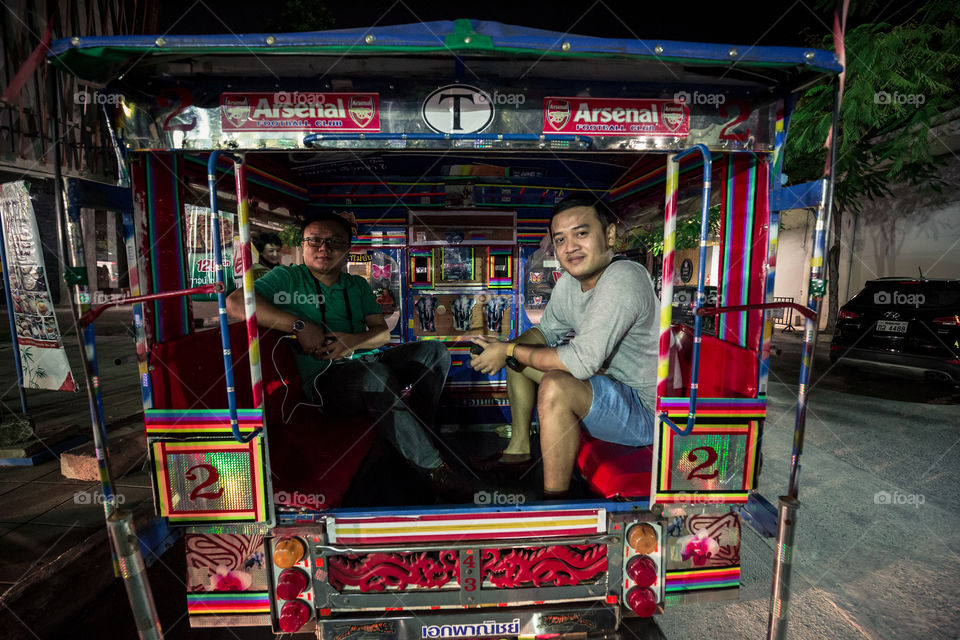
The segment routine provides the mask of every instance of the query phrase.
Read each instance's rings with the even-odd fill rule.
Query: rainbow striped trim
[[[232,434],[228,409],[149,409],[144,412],[145,432],[148,437],[195,436],[205,434],[215,435]],[[237,409],[239,428],[242,434],[248,434],[254,430],[263,427],[263,416],[262,409]]]
[[[257,614],[270,614],[269,592],[261,592],[229,592],[187,593],[187,610],[190,615]]]
[[[749,491],[753,489],[756,464],[759,427],[758,421],[750,421],[744,424],[725,425],[695,424],[690,435],[733,435],[746,436],[745,448],[746,454],[741,480],[740,490],[728,490],[715,492],[690,489],[671,489],[672,470],[671,465],[674,439],[686,437],[676,435],[670,427],[662,422],[659,437],[660,446],[658,484],[655,501],[659,503],[746,503],[749,497]]]
[[[247,170],[254,176],[248,178],[249,182],[259,185],[298,200],[305,202],[309,200],[306,188],[280,178],[267,172],[250,166]],[[225,175],[234,175],[234,163],[228,158],[221,156],[218,160],[217,173]],[[186,156],[186,161],[203,167],[203,173],[206,177],[207,160]]]
[[[171,523],[184,524],[198,522],[265,522],[268,517],[264,473],[263,438],[259,436],[246,443],[239,443],[232,439],[227,441],[203,441],[181,442],[154,441],[150,443],[154,470],[154,483],[161,516],[169,518]],[[196,453],[225,453],[230,452],[249,453],[249,474],[236,474],[229,477],[225,476],[209,487],[212,492],[226,485],[246,485],[252,494],[252,509],[234,509],[184,510],[177,507],[183,498],[177,493],[177,505],[174,501],[175,493],[170,475],[169,455]]]
[[[665,578],[665,589],[666,593],[707,589],[738,588],[740,583],[740,566],[732,567],[674,571],[667,571]]]
[[[401,543],[517,538],[574,536],[603,534],[606,530],[606,509],[568,509],[564,510],[487,513],[468,512],[411,516],[333,517],[327,519],[327,529],[331,543],[344,544]]]
[[[755,399],[747,398],[697,398],[696,413],[697,418],[730,418],[761,419],[765,418],[766,408],[766,396],[761,396]],[[686,419],[689,413],[689,397],[665,397],[658,400],[658,412],[666,412],[668,417]]]
[[[689,491],[685,492],[667,493],[659,492],[657,493],[655,502],[665,504],[744,504],[748,502],[749,497],[749,493],[745,492],[717,493],[709,492],[711,493]]]

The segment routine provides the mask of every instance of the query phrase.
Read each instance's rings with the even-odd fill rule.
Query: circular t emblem
[[[492,122],[494,114],[493,101],[487,93],[471,85],[455,84],[441,87],[430,94],[423,102],[422,111],[423,120],[432,130],[439,133],[466,134],[480,132]]]

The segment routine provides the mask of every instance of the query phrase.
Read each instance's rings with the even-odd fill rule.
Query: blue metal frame
[[[260,434],[261,428],[254,429],[246,438],[240,433],[238,421],[238,411],[234,380],[231,344],[229,332],[229,320],[226,309],[226,285],[223,266],[223,256],[219,220],[216,181],[216,163],[221,151],[212,151],[208,160],[208,180],[212,225],[216,282],[221,285],[221,289],[217,292],[218,308],[225,373],[225,377],[231,428],[234,439],[243,443],[249,442]],[[231,155],[235,162],[239,161]]]
[[[592,146],[590,139],[585,137],[563,134],[483,134],[479,133],[465,134],[431,133],[394,133],[339,133],[309,134],[304,136],[303,143],[308,146],[321,140],[463,140],[496,141],[500,140],[513,141],[544,141],[549,142],[558,141],[579,142],[588,147]]]
[[[433,49],[444,54],[471,52],[488,55],[503,47],[516,56],[517,49],[529,51],[530,55],[561,54],[568,58],[603,55],[639,58],[662,62],[696,61],[708,64],[799,66],[819,71],[839,73],[843,70],[833,52],[818,49],[794,47],[739,47],[729,44],[683,42],[679,41],[602,38],[528,28],[489,21],[467,19],[454,21],[437,21],[359,29],[347,29],[317,32],[268,34],[233,34],[197,36],[147,35],[62,38],[51,43],[49,57],[57,57],[73,49],[149,49],[156,54],[173,53],[185,49],[212,48],[211,54],[223,51],[261,55],[291,47],[351,47],[350,55],[369,55],[385,48]]]
[[[695,422],[696,405],[698,388],[700,355],[702,336],[702,316],[696,312],[703,307],[705,296],[706,249],[709,230],[709,208],[711,189],[712,159],[710,150],[703,144],[698,144],[675,155],[671,161],[679,164],[681,160],[698,151],[702,156],[704,177],[701,212],[701,222],[697,290],[695,303],[694,340],[691,366],[689,406],[686,428],[681,430],[673,421],[668,418],[665,412],[660,414],[660,419],[679,435],[685,436],[692,432]]]

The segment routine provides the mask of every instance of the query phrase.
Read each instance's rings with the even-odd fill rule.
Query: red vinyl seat
[[[598,440],[582,432],[581,444],[577,459],[578,468],[593,492],[597,495],[606,498],[623,497],[649,499],[650,490],[652,459],[652,446],[640,447],[632,447]]]
[[[582,433],[580,450],[577,459],[578,468],[594,493],[605,498],[621,497],[649,498],[653,458],[652,447],[633,447],[606,442]],[[755,352],[708,335],[702,335],[698,397],[756,397],[757,387],[758,359]],[[674,351],[671,355],[671,367],[679,367],[679,380],[672,374],[669,379],[667,393],[672,397],[688,397],[693,345],[693,329],[685,325],[673,325],[671,328],[675,338]],[[683,386],[675,385],[680,380]]]
[[[329,418],[313,407],[296,405],[305,401],[292,352],[281,332],[260,329],[261,368],[263,379],[265,422],[268,431],[271,472],[275,501],[293,506],[328,508],[338,506],[374,440],[374,430],[360,418]],[[220,332],[214,328],[153,345],[150,358],[154,405],[158,409],[222,409],[228,406],[224,373]],[[230,325],[231,348],[238,408],[253,407],[246,333],[244,323],[234,323]]]

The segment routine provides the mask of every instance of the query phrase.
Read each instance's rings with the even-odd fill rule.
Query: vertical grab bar
[[[697,291],[695,303],[694,342],[691,366],[689,407],[686,428],[682,429],[667,417],[666,411],[658,417],[680,435],[687,435],[692,432],[695,420],[699,373],[699,367],[703,318],[697,311],[702,308],[705,299],[706,246],[709,229],[709,206],[711,190],[712,158],[706,145],[701,143],[693,146],[671,157],[668,161],[677,164],[677,176],[679,172],[679,164],[682,159],[696,152],[702,153],[703,161],[703,188],[701,212],[701,224],[699,248]],[[673,212],[671,232],[675,225],[677,189],[671,182],[671,197],[673,201]],[[664,270],[664,284],[661,290],[661,296],[667,290],[672,297],[672,278],[668,288],[666,281],[667,272]],[[666,262],[668,248],[665,242],[664,251],[664,261]],[[672,266],[673,241],[670,245],[670,258]],[[672,304],[672,300],[664,301],[660,304]],[[665,236],[668,231],[665,223]],[[670,273],[671,279],[673,269]]]
[[[216,184],[216,163],[221,151],[213,150],[208,160],[208,185],[210,196],[210,203],[215,264],[214,268],[216,280],[221,287],[217,293],[218,307],[225,372],[225,377],[231,429],[234,439],[243,443],[249,442],[259,434],[262,429],[256,428],[246,438],[240,433],[238,421],[238,413],[233,371],[232,355],[229,331],[229,321],[226,309],[226,284],[223,266],[223,255],[221,242]],[[230,156],[236,162],[237,158]]]
[[[260,408],[263,403],[263,395],[261,365],[259,345],[259,334],[256,315],[255,295],[253,285],[252,259],[247,187],[246,182],[246,157],[242,156],[239,162],[235,162],[235,175],[238,203],[238,225],[241,243],[240,256],[234,256],[234,261],[240,259],[242,265],[245,320],[248,339],[248,353],[253,401],[254,408]]]

